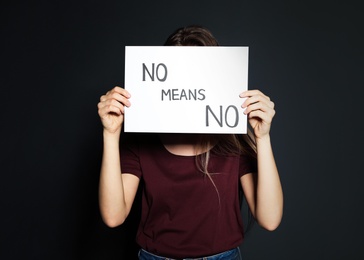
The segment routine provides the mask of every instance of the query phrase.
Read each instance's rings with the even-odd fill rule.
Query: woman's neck
[[[200,144],[201,136],[202,135],[194,134],[160,134],[159,136],[163,144],[168,151],[173,154],[183,156],[192,156],[207,152],[207,151],[211,149],[213,145],[209,143],[208,147],[201,147],[201,142]]]

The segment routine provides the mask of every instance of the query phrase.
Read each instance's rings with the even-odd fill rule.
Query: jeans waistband
[[[179,259],[165,257],[156,255],[149,252],[143,249],[140,249],[138,256],[139,256],[139,260],[241,260],[241,256],[239,247],[233,249],[213,255],[203,257],[193,258],[177,258]]]

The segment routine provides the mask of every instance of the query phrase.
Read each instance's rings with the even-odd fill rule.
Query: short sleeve
[[[142,174],[140,160],[140,152],[138,140],[133,135],[123,134],[122,139],[120,143],[120,153],[121,169],[122,173],[129,173],[141,178]]]
[[[249,173],[256,173],[257,171],[257,164],[256,159],[246,155],[242,155],[240,156],[239,171],[239,177],[241,177],[246,174]]]

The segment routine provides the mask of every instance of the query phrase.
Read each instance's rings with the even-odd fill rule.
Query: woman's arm
[[[98,106],[98,112],[104,128],[103,133],[103,153],[99,186],[99,202],[101,214],[105,224],[111,227],[115,227],[123,223],[128,215],[132,206],[139,184],[139,178],[131,174],[122,174],[121,170],[120,159],[119,144],[121,128],[124,118],[124,106],[130,106],[129,98],[130,94],[125,90],[119,87],[115,87],[100,98]]]
[[[254,131],[257,148],[257,174],[247,174],[241,177],[241,183],[249,206],[253,215],[259,224],[264,228],[268,230],[273,230],[277,228],[281,222],[283,211],[283,192],[279,176],[272,149],[269,132],[272,119],[275,113],[274,104],[269,98],[256,89],[242,93],[241,97],[248,97],[241,107],[246,108],[244,112],[248,115],[249,121]]]

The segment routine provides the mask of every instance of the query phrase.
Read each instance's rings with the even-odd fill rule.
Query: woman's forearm
[[[257,160],[258,164],[256,206],[255,216],[260,225],[269,230],[274,230],[280,223],[283,212],[283,194],[280,180],[271,145],[270,136],[268,135],[256,140],[257,146]]]
[[[125,219],[127,214],[124,193],[123,181],[122,178],[120,160],[119,143],[120,133],[111,134],[104,131],[103,138],[104,143],[103,146],[103,152],[99,186],[99,201],[101,214],[104,221],[107,225],[113,227],[121,224]]]

